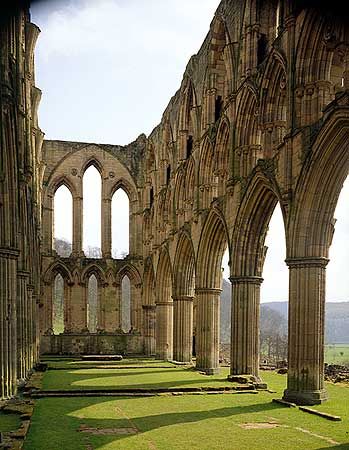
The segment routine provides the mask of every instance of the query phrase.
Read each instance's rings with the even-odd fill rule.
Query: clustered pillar
[[[157,358],[164,360],[173,360],[173,301],[161,301],[156,303],[156,354]]]
[[[196,352],[197,360],[196,364],[197,368],[204,371],[208,374],[214,374],[219,372],[219,355],[220,315],[220,299],[221,289],[213,288],[201,288],[196,289],[197,301],[197,316],[196,339]]]
[[[231,375],[240,375],[242,374],[258,376],[259,364],[259,316],[260,294],[260,287],[262,282],[262,278],[255,276],[242,276],[240,277],[229,277],[232,285],[231,322]]]
[[[156,350],[156,339],[155,335],[156,327],[155,328],[156,320],[156,305],[142,305],[143,313],[143,326],[144,348],[144,352],[146,356],[151,356],[155,354]]]
[[[287,388],[284,393],[284,398],[289,401],[293,401],[299,404],[319,404],[328,397],[324,386],[324,320],[326,267],[328,259],[320,257],[291,258],[286,261],[289,267],[289,319],[288,374]]]
[[[193,296],[179,296],[173,298],[173,319],[174,323],[173,334],[173,360],[180,362],[192,362],[193,330]]]
[[[1,326],[0,331],[1,332],[0,339],[0,398],[8,398],[12,396],[16,393],[17,370],[17,345],[16,302],[17,288],[16,290],[17,278],[17,262],[18,252],[4,249],[0,249],[0,322]]]

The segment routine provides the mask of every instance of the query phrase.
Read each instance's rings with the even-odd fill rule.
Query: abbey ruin
[[[288,384],[283,397],[298,404],[317,404],[328,398],[324,384],[324,314],[326,270],[335,223],[333,216],[338,197],[349,170],[349,27],[344,18],[294,0],[276,1],[222,0],[200,50],[189,60],[180,88],[171,99],[159,124],[148,137],[142,134],[127,146],[45,140],[36,117],[42,92],[35,84],[34,56],[39,30],[31,21],[26,1],[2,17],[0,48],[1,155],[0,162],[0,398],[10,398],[16,394],[17,386],[27,378],[43,352],[60,354],[119,353],[153,355],[162,360],[192,362],[195,335],[196,368],[210,375],[219,372],[219,328],[223,254],[228,247],[232,296],[231,375],[259,375],[259,304],[266,248],[264,244],[270,218],[278,202],[284,217],[289,282]],[[85,255],[82,248],[84,195],[82,181],[85,171],[92,165],[99,171],[102,182],[101,208],[102,258],[92,258]],[[59,256],[53,247],[54,195],[62,184],[69,189],[73,200],[73,233],[72,250],[69,257]],[[126,192],[130,203],[130,231],[129,254],[123,259],[112,258],[111,229],[111,199],[118,188]],[[64,279],[64,333],[54,333],[54,280],[58,274]],[[131,331],[121,331],[121,283],[126,275],[131,283]],[[88,280],[92,274],[96,277],[98,285],[97,323],[96,330],[89,330],[87,315]]]

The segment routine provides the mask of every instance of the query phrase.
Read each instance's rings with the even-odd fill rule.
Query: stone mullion
[[[219,345],[220,303],[219,305],[220,299],[221,289],[209,288],[201,288],[196,290],[197,296],[197,313],[196,336],[196,364],[197,368],[204,371],[208,374],[219,373]]]
[[[254,276],[248,276],[244,277],[231,277],[230,280],[232,284],[232,300],[231,319],[232,323],[231,334],[231,375],[249,374],[258,377],[259,363],[259,319],[260,287],[263,278]]]
[[[103,258],[111,258],[112,254],[112,248],[111,250],[112,245],[111,238],[111,223],[112,219],[111,214],[112,214],[111,209],[111,198],[102,198],[101,219],[101,232],[102,234],[101,239],[102,241],[101,246],[102,254]],[[104,189],[101,190],[104,192]]]
[[[290,284],[289,297],[289,324],[288,367],[288,383],[284,395],[285,399],[301,404],[315,404],[320,403],[326,399],[327,395],[324,385],[324,322],[326,266],[328,259],[320,258],[306,258],[288,259]]]
[[[193,326],[193,297],[189,296],[181,296],[173,298],[173,319],[174,323],[173,352],[174,356],[173,357],[175,361],[184,362],[192,362]]]
[[[173,302],[171,301],[156,302],[156,355],[158,359],[167,360],[172,360],[173,356]]]
[[[155,334],[156,328],[156,305],[142,305],[143,313],[143,325],[144,347],[144,352],[146,356],[150,356],[155,354],[156,348]]]
[[[73,255],[78,257],[83,255],[82,243],[83,233],[83,200],[82,196],[75,196],[73,199],[73,234],[72,251]]]

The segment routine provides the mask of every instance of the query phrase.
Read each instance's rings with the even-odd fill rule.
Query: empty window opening
[[[170,181],[171,175],[171,167],[172,166],[168,165],[166,171],[166,184],[168,185]]]
[[[131,328],[131,284],[129,279],[127,275],[125,275],[122,281],[121,290],[122,290],[121,297],[121,324],[123,332],[129,332]]]
[[[88,286],[87,317],[87,326],[90,333],[97,333],[97,322],[98,300],[98,286],[97,279],[95,275],[91,275],[88,282]]]
[[[101,176],[97,169],[92,164],[85,172],[83,179],[83,248],[86,256],[90,258],[101,258]]]
[[[267,37],[265,34],[261,34],[258,39],[257,48],[257,65],[260,65],[265,59],[267,55],[268,42]]]
[[[187,159],[188,158],[191,156],[193,149],[193,136],[190,135],[187,140],[186,155]]]
[[[215,104],[215,121],[216,123],[219,119],[221,115],[223,107],[223,103],[222,96],[220,96],[220,95],[216,97]]]
[[[64,332],[64,282],[63,277],[59,274],[57,274],[54,281],[54,287],[53,310],[53,334],[57,335]]]
[[[112,254],[113,258],[124,259],[129,253],[129,232],[130,210],[128,194],[121,188],[114,193],[112,200]]]
[[[154,190],[152,186],[149,193],[149,199],[150,209],[153,205],[154,201]]]
[[[72,250],[72,195],[68,188],[64,184],[56,190],[54,197],[54,248],[60,257],[69,257]]]

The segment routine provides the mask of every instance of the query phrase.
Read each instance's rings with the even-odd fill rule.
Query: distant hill
[[[325,342],[330,344],[343,343],[349,344],[349,302],[326,302],[325,335]],[[230,343],[230,335],[231,287],[230,283],[224,279],[223,282],[221,298],[221,343]],[[281,321],[286,333],[287,333],[288,306],[288,302],[270,302],[261,304],[261,316],[265,317],[270,309],[278,313],[284,320]],[[266,321],[261,321],[261,327],[265,322]]]

